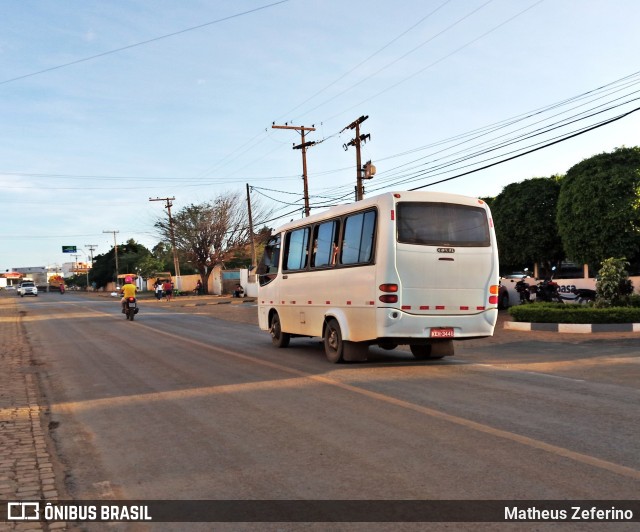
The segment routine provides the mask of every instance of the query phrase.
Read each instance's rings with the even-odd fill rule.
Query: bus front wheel
[[[276,312],[273,316],[271,321],[270,332],[272,339],[272,344],[279,348],[284,348],[288,346],[290,341],[290,335],[282,331],[279,316]]]
[[[325,353],[328,360],[333,363],[337,363],[343,361],[343,351],[344,347],[340,327],[338,323],[335,319],[330,319],[327,323],[324,334],[324,343]]]

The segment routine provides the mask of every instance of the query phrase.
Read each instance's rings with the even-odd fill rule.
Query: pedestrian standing
[[[163,294],[163,287],[162,283],[160,279],[157,279],[155,285],[154,283],[155,294],[158,301],[162,300]]]
[[[166,280],[163,285],[162,287],[164,292],[165,297],[167,301],[171,301],[171,299],[173,292],[173,285],[171,281],[172,280]]]

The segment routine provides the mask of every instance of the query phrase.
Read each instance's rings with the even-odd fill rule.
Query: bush
[[[610,258],[603,261],[602,266],[599,272],[596,287],[597,291],[596,304],[597,307],[629,306],[630,302],[630,295],[633,291],[633,286],[631,282],[628,278],[628,273],[625,268],[629,265],[625,258]]]
[[[629,306],[633,307],[640,308],[640,294],[631,294],[629,297]]]
[[[552,303],[534,303],[536,304],[515,306],[509,309],[510,314],[516,322],[551,323],[595,324],[610,323],[640,323],[640,307],[620,307],[598,308],[580,305]],[[640,295],[636,300],[640,303]]]

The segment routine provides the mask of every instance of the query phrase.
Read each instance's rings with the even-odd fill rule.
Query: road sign
[[[65,253],[77,253],[77,247],[75,246],[62,246],[62,252]]]

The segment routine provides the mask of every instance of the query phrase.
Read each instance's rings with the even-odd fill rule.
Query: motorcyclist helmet
[[[131,276],[127,276],[126,278],[125,276],[125,283],[129,284],[133,282],[133,280]]]

